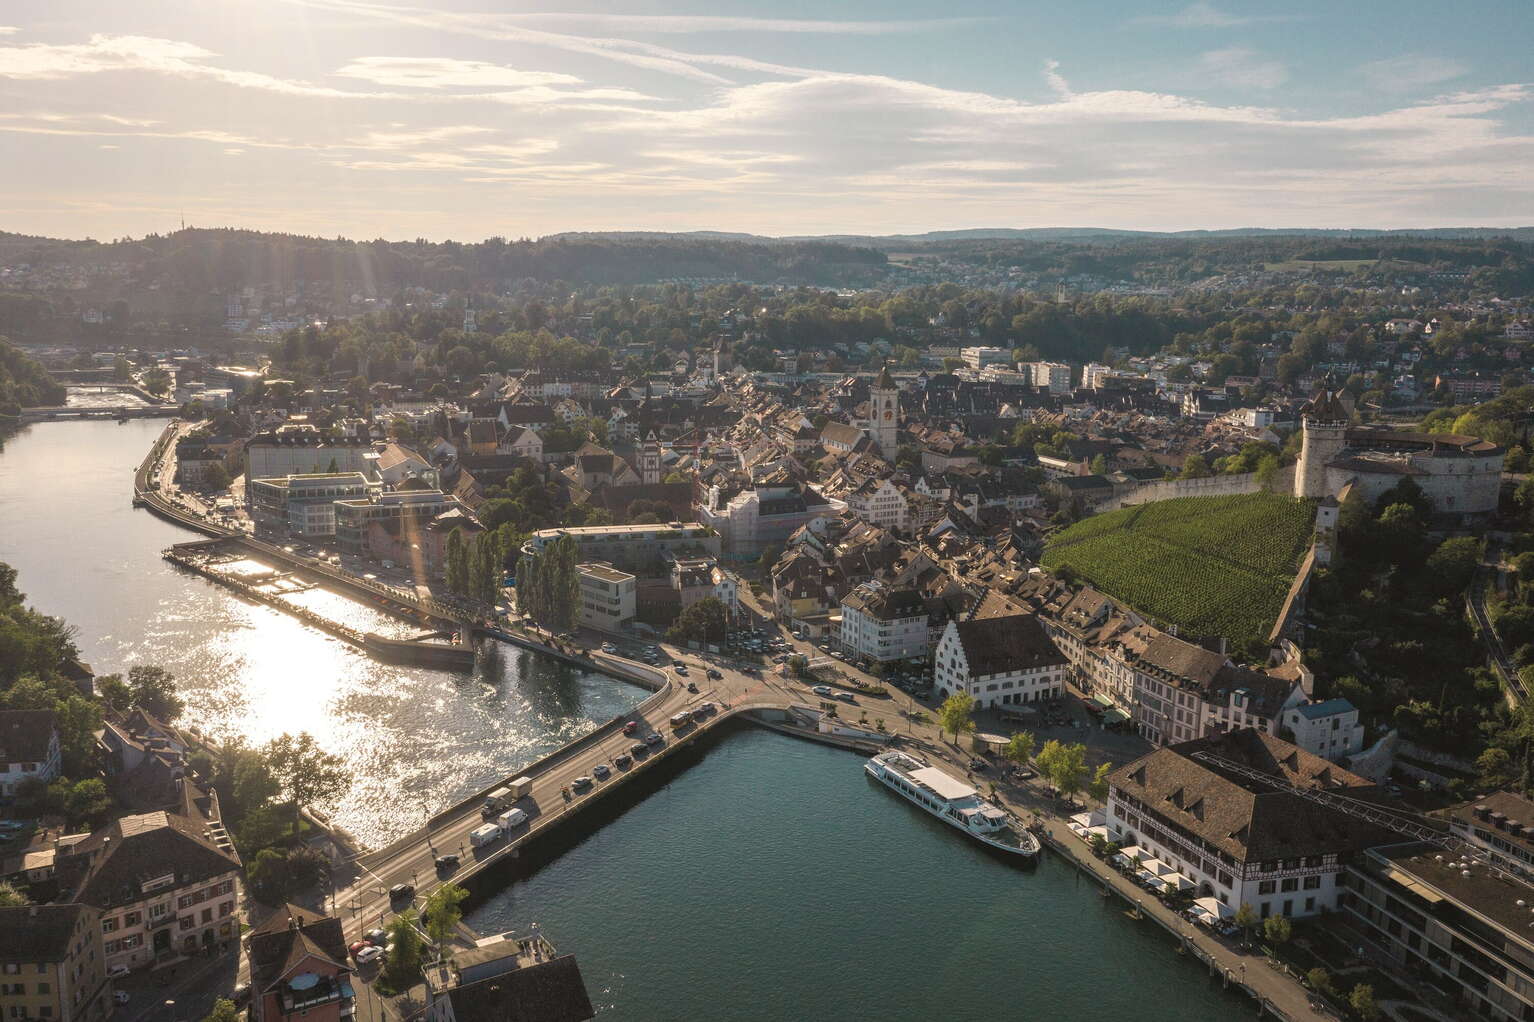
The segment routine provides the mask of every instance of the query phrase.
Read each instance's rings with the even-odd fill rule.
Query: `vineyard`
[[[1202,636],[1223,635],[1239,645],[1266,634],[1278,616],[1297,567],[1310,543],[1314,505],[1270,492],[1230,496],[1180,498],[1128,508],[1089,518],[1060,532],[1047,544],[1043,561],[1051,570],[1065,565],[1103,591],[1160,623],[1177,626],[1184,634]]]

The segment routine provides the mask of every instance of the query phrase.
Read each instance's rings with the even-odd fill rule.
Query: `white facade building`
[[[1293,743],[1313,755],[1333,761],[1359,753],[1363,748],[1364,728],[1359,719],[1359,711],[1345,698],[1334,698],[1323,702],[1307,703],[1287,708],[1282,715],[1283,724],[1293,736]]]
[[[972,695],[977,708],[984,709],[1034,702],[1062,695],[1069,664],[1033,614],[1019,614],[948,623],[937,645],[934,670],[934,686],[940,699],[960,691]]]
[[[8,802],[16,797],[20,785],[29,780],[36,779],[46,783],[59,776],[61,769],[61,751],[53,710],[9,710],[0,712],[0,802]]]
[[[581,625],[607,631],[615,631],[635,616],[637,583],[635,576],[604,563],[584,563],[577,566],[580,596],[579,619]]]
[[[893,589],[876,581],[861,585],[843,599],[839,643],[852,656],[882,662],[926,657],[929,639],[929,612],[924,598],[913,589]]]

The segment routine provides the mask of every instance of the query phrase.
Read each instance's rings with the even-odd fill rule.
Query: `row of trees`
[[[471,540],[466,541],[461,530],[455,529],[449,534],[445,551],[445,584],[448,590],[490,606],[498,603],[504,569],[505,554],[500,533],[487,530]]]
[[[578,617],[580,599],[578,570],[578,545],[571,535],[562,535],[535,556],[524,556],[519,563],[516,590],[519,610],[550,630],[560,632],[570,629]]]
[[[1010,739],[1003,752],[1004,758],[1021,766],[1034,761],[1041,775],[1053,785],[1063,797],[1069,799],[1082,790],[1084,783],[1089,794],[1098,801],[1106,801],[1108,793],[1108,776],[1112,769],[1112,763],[1101,763],[1093,774],[1086,761],[1086,746],[1082,743],[1067,744],[1051,738],[1035,755],[1036,738],[1031,732],[1016,732]],[[973,719],[975,700],[967,692],[956,692],[945,699],[937,711],[943,730],[953,733],[956,741],[959,734],[971,732],[976,728]]]

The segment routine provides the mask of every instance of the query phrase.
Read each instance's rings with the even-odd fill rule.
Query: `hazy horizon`
[[[0,226],[20,234],[99,239],[175,230],[180,223],[323,236],[449,239],[622,231],[751,233],[764,236],[889,235],[1088,224],[1112,230],[1511,228],[1534,223],[1534,88],[1525,50],[1534,18],[1524,3],[1478,4],[1475,17],[1429,2],[1292,3],[1104,1],[1073,7],[971,0],[944,6],[941,17],[912,1],[847,0],[831,9],[800,0],[764,4],[604,3],[600,12],[499,11],[494,0],[453,0],[414,6],[365,0],[249,0],[121,5],[99,0],[12,0],[0,15]]]

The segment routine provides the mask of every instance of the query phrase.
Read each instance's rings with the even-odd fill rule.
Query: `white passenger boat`
[[[872,758],[864,765],[867,773],[918,806],[978,841],[1004,852],[1030,857],[1039,854],[1041,844],[1011,813],[995,803],[981,797],[973,786],[904,752],[888,751]]]

